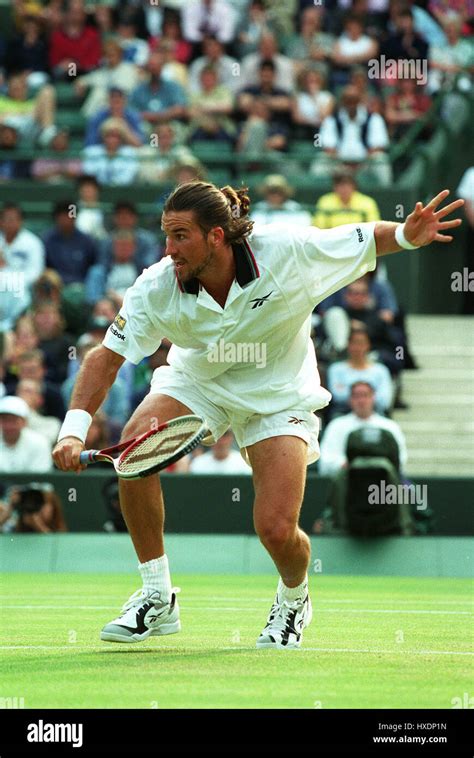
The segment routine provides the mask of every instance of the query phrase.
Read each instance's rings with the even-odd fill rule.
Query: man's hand
[[[69,436],[62,439],[57,443],[52,453],[52,456],[55,464],[61,471],[74,471],[78,473],[86,468],[86,466],[81,465],[79,457],[85,445],[76,437]]]
[[[419,247],[427,245],[434,241],[446,243],[452,241],[453,237],[449,235],[442,234],[441,231],[459,226],[463,221],[459,218],[448,221],[441,221],[447,216],[464,204],[464,199],[459,199],[438,210],[437,209],[440,204],[450,193],[447,189],[442,191],[435,197],[424,207],[421,202],[417,202],[414,210],[407,218],[405,223],[404,232],[405,237],[410,243]]]

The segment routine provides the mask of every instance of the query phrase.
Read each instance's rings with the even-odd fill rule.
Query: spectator
[[[393,59],[397,60],[402,59],[426,61],[428,57],[428,45],[424,38],[414,29],[414,18],[412,10],[403,6],[394,16],[395,29],[387,38],[381,47],[381,52],[385,57],[386,60]],[[386,72],[384,78],[386,84],[390,82],[390,72]]]
[[[303,209],[299,203],[289,198],[294,194],[294,190],[283,176],[277,174],[267,176],[260,189],[260,194],[264,196],[264,200],[256,204],[251,216],[254,221],[259,224],[263,224],[280,223],[290,225],[311,226],[311,217],[309,213]]]
[[[83,152],[83,167],[86,174],[95,176],[99,184],[122,186],[131,184],[137,175],[139,167],[136,148],[126,143],[130,132],[121,119],[111,118],[104,121],[100,129],[103,142],[103,145],[93,145],[85,148]]]
[[[149,54],[149,44],[137,34],[137,26],[133,18],[123,14],[119,19],[116,29],[117,39],[123,52],[123,61],[134,64],[137,66],[145,66],[148,60]]]
[[[183,38],[179,19],[174,15],[170,15],[164,18],[161,36],[150,39],[150,46],[152,50],[162,47],[164,42],[169,43],[172,53],[173,60],[184,65],[188,65],[192,54],[192,45]]]
[[[375,200],[369,196],[358,191],[356,181],[351,173],[336,173],[333,179],[333,192],[321,196],[316,205],[315,214],[313,218],[313,225],[322,229],[328,229],[339,225],[360,222],[378,221],[381,217],[379,209]]]
[[[301,138],[313,139],[323,120],[332,113],[335,101],[333,95],[324,88],[325,80],[322,71],[308,68],[301,71],[298,77],[298,89],[292,106],[292,121],[297,127]]]
[[[457,189],[456,194],[465,201],[464,209],[467,221],[466,237],[465,244],[464,267],[471,273],[474,269],[474,166],[470,166],[465,172]],[[471,291],[464,289],[464,296],[462,313],[472,315],[474,312],[474,299]]]
[[[103,240],[107,235],[104,219],[104,214],[100,202],[100,188],[99,184],[94,176],[84,175],[79,178],[78,185],[78,192],[79,196],[78,205],[78,211],[76,221],[76,227],[83,233],[89,235],[97,240]]]
[[[388,186],[391,181],[391,165],[386,151],[389,145],[389,139],[384,119],[377,113],[368,113],[367,109],[361,104],[359,91],[353,86],[348,86],[343,90],[340,106],[333,115],[327,117],[322,123],[320,136],[323,153],[317,157],[311,168],[312,173],[325,175],[332,173],[343,165],[357,169],[364,167],[381,186]]]
[[[250,475],[252,472],[250,467],[243,459],[240,453],[236,450],[232,449],[233,439],[233,435],[231,431],[227,431],[213,446],[211,451],[197,457],[193,458],[190,464],[189,471],[195,474],[246,474]]]
[[[75,90],[81,97],[90,88],[90,92],[81,110],[86,117],[90,117],[107,107],[108,92],[114,87],[129,95],[138,84],[140,79],[138,67],[133,63],[124,61],[122,48],[117,41],[110,39],[104,45],[103,51],[105,65],[81,77],[76,81]]]
[[[138,182],[152,183],[169,180],[172,176],[176,163],[194,159],[189,148],[177,142],[176,135],[176,130],[171,123],[163,123],[158,125],[156,130],[157,142],[156,146],[144,146],[139,149],[139,170],[137,178]]]
[[[203,42],[203,55],[195,60],[191,65],[189,69],[189,89],[193,94],[201,88],[201,74],[203,69],[211,65],[217,72],[219,84],[224,85],[234,93],[239,86],[241,79],[239,75],[240,71],[240,65],[236,59],[225,54],[224,46],[216,37],[210,36],[206,36]]]
[[[54,226],[44,233],[43,239],[45,245],[47,266],[58,272],[64,284],[68,285],[72,283],[85,283],[90,269],[97,261],[97,247],[94,240],[77,229],[75,215],[76,206],[71,200],[57,202],[53,211]]]
[[[86,147],[101,144],[101,129],[104,123],[111,118],[120,120],[127,129],[124,133],[125,143],[133,147],[140,147],[145,141],[145,135],[139,115],[134,110],[127,106],[127,98],[125,93],[120,89],[114,87],[109,90],[109,100],[108,107],[100,111],[88,121],[86,129],[85,144]]]
[[[32,303],[34,307],[47,303],[51,303],[59,307],[62,307],[62,294],[63,284],[60,275],[52,269],[47,268],[35,282],[33,286],[33,291]],[[38,341],[38,336],[30,313],[23,318],[31,322],[31,327],[35,336],[35,344],[28,347],[30,349],[37,347]]]
[[[294,80],[295,72],[294,61],[289,58],[278,53],[277,43],[274,35],[266,33],[261,38],[258,53],[251,54],[247,56],[242,60],[241,69],[241,80],[244,84],[244,88],[258,86],[260,79],[261,65],[263,62],[270,61],[274,64],[275,75],[274,86],[282,90],[289,91],[293,91],[294,87]]]
[[[472,73],[474,65],[474,46],[472,38],[461,38],[462,18],[455,14],[450,14],[443,18],[443,27],[447,39],[445,44],[433,46],[430,50],[429,63],[430,67],[429,82],[429,88],[431,92],[438,92],[443,85],[450,89],[456,87],[463,92],[469,92],[472,85]]]
[[[331,407],[331,418],[350,411],[349,403],[352,384],[359,382],[366,382],[373,387],[375,394],[375,408],[380,414],[385,414],[390,410],[393,399],[393,389],[391,377],[387,368],[383,364],[372,361],[369,357],[371,346],[369,337],[365,329],[352,329],[348,343],[348,358],[344,361],[337,361],[329,365],[327,373],[327,387],[333,397]]]
[[[19,145],[20,139],[19,129],[14,119],[11,121],[7,119],[2,123],[0,123],[0,152],[11,153],[11,159],[0,158],[0,182],[9,181],[15,179],[22,179],[29,178],[31,161],[25,160],[19,160],[15,154]]]
[[[47,85],[43,86],[34,98],[29,96],[26,73],[11,75],[8,81],[7,95],[0,94],[0,123],[6,122],[16,127],[23,139],[27,140],[30,145],[36,141],[43,147],[49,144],[51,138],[56,132],[54,127],[56,104],[54,87]]]
[[[59,419],[53,416],[46,416],[41,413],[44,403],[44,399],[40,382],[30,379],[25,379],[18,382],[16,392],[16,396],[24,400],[27,404],[29,408],[29,412],[27,422],[27,428],[39,433],[43,435],[48,440],[51,447],[56,443],[61,425]]]
[[[141,118],[150,125],[154,126],[159,123],[185,117],[186,96],[180,85],[162,78],[162,73],[164,62],[163,52],[155,52],[150,55],[147,66],[148,80],[135,88],[131,94],[130,105],[140,112]]]
[[[11,497],[11,505],[15,509],[17,517],[15,531],[23,533],[41,533],[66,532],[67,528],[62,509],[60,498],[54,491],[53,485],[32,483],[23,487],[15,489]]]
[[[283,150],[287,147],[292,102],[290,94],[287,90],[280,89],[275,83],[276,72],[275,63],[268,59],[260,64],[260,80],[258,85],[245,87],[238,96],[238,108],[249,117],[255,115],[255,103],[266,106],[269,112],[268,118],[269,130],[266,145],[269,149]]]
[[[186,94],[188,90],[188,66],[174,59],[174,45],[172,41],[168,39],[162,39],[154,49],[163,56],[163,66],[162,73],[163,79],[167,80],[180,86]]]
[[[312,6],[304,9],[300,17],[300,24],[299,33],[293,35],[287,42],[285,48],[285,53],[289,58],[299,62],[303,65],[313,64],[316,63],[324,66],[324,73],[328,74],[330,59],[335,40],[332,34],[322,31],[322,27],[324,16],[324,9],[320,6]]]
[[[85,74],[97,68],[100,64],[101,50],[100,36],[96,29],[86,24],[86,14],[80,3],[70,3],[64,17],[64,21],[59,29],[53,31],[50,38],[49,61],[55,77],[59,79],[65,79],[69,77]]]
[[[11,367],[15,373],[11,373],[7,383],[7,389],[10,394],[15,393],[18,381],[25,379],[31,379],[40,382],[44,401],[43,411],[46,416],[54,416],[62,421],[65,414],[65,407],[60,392],[56,385],[45,379],[46,375],[46,371],[45,358],[43,352],[39,349],[31,349],[20,354],[15,365]]]
[[[246,17],[242,20],[238,37],[237,46],[239,58],[243,58],[247,55],[257,52],[263,34],[271,32],[264,3],[263,0],[251,0]],[[289,55],[290,58],[295,56]]]
[[[397,91],[387,96],[385,116],[391,139],[395,141],[400,140],[410,127],[427,113],[432,104],[431,98],[422,92],[415,79],[406,78],[408,79],[400,79],[397,83]]]
[[[332,53],[333,73],[333,78],[334,84],[347,84],[349,77],[350,67],[359,64],[364,64],[378,55],[378,46],[377,42],[364,33],[364,27],[359,17],[351,13],[346,19],[344,23],[344,30],[341,36],[337,39]]]
[[[47,82],[49,69],[47,40],[43,30],[43,22],[39,14],[34,12],[31,7],[23,17],[19,32],[12,36],[7,44],[5,66],[8,74],[17,73],[23,73],[27,75],[28,85],[32,87],[42,86]]]
[[[154,233],[139,226],[139,215],[136,207],[134,203],[127,201],[119,201],[114,205],[112,233],[117,232],[128,232],[132,234],[133,239],[136,252],[136,261],[140,274],[144,268],[146,268],[158,261],[159,257],[158,241]],[[107,242],[104,247],[107,256]]]
[[[44,356],[47,369],[46,378],[54,384],[59,384],[66,378],[68,363],[71,357],[71,349],[74,344],[74,338],[65,331],[65,320],[58,305],[52,302],[44,302],[35,306],[32,316],[39,342],[38,346]]]
[[[178,185],[194,181],[196,180],[205,181],[207,174],[205,166],[196,158],[193,157],[192,159],[178,160],[174,167],[173,176],[174,183]]]
[[[106,414],[110,432],[113,439],[118,437],[129,416],[129,404],[126,385],[121,377],[117,376],[100,408]],[[86,333],[77,341],[77,355],[79,366],[81,365],[88,351],[100,343],[100,340],[93,338],[90,334]],[[75,374],[68,377],[62,384],[61,389],[63,400],[66,406],[69,406],[73,388],[76,381],[76,376]]]
[[[95,303],[92,313],[92,318],[102,318],[107,320],[108,326],[114,319],[118,310],[116,302],[110,297],[103,297]]]
[[[377,88],[368,77],[368,73],[367,66],[358,66],[353,67],[350,71],[349,76],[349,84],[355,87],[359,94],[361,104],[366,108],[369,113],[378,113],[383,114],[384,108],[383,101]]]
[[[15,473],[40,473],[51,470],[53,465],[50,445],[45,436],[26,428],[29,411],[28,405],[21,398],[7,395],[0,399],[0,445],[2,452],[0,459],[0,474]]]
[[[135,236],[131,230],[119,230],[112,233],[105,244],[105,249],[102,256],[102,288],[98,282],[96,298],[100,299],[105,294],[109,297],[123,299],[126,290],[133,284],[143,268],[138,262],[138,253]]]
[[[52,183],[78,177],[82,171],[82,164],[80,159],[68,157],[64,157],[69,153],[70,148],[69,133],[67,129],[61,129],[56,131],[47,149],[56,155],[48,158],[39,157],[33,163],[31,171],[33,177],[38,180]]]
[[[190,119],[189,130],[189,139],[191,143],[202,140],[214,141],[233,142],[236,131],[235,123],[230,119],[233,109],[233,96],[230,90],[224,85],[218,83],[218,77],[216,69],[212,66],[207,66],[202,69],[200,77],[201,87],[191,98],[188,113]]]
[[[21,316],[16,320],[12,334],[12,339],[8,351],[8,362],[15,365],[22,354],[28,351],[37,349],[39,341],[31,314],[28,312]]]
[[[350,433],[364,427],[374,427],[387,430],[391,433],[397,442],[399,449],[400,470],[402,471],[406,468],[407,458],[407,450],[404,435],[396,422],[375,412],[375,393],[373,388],[369,383],[358,381],[352,385],[350,400],[351,412],[332,420],[326,428],[321,443],[321,453],[319,461],[319,473],[324,476],[336,474],[347,462],[346,454],[347,440]]]
[[[226,45],[232,42],[235,36],[237,19],[233,10],[226,0],[190,0],[183,5],[182,16],[183,38],[197,47],[207,34],[212,34],[222,43]]]

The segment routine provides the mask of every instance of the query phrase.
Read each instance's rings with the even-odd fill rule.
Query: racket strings
[[[117,471],[130,474],[142,472],[161,463],[169,458],[194,438],[200,427],[199,421],[195,420],[177,421],[171,426],[149,436],[138,444],[118,462]]]

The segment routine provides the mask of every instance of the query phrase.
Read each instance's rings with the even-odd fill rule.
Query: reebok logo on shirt
[[[123,341],[125,341],[125,335],[122,334],[116,329],[112,326],[111,325],[110,329],[112,333],[113,334],[117,337]]]
[[[358,237],[358,242],[360,243],[364,241],[364,237],[361,229],[357,227],[356,230]]]
[[[265,301],[266,303],[268,299],[273,292],[272,290],[271,292],[267,294],[267,295],[260,298],[256,298],[252,300],[248,301],[255,304],[251,308],[254,309],[262,306]]]

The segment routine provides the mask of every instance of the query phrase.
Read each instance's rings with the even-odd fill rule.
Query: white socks
[[[167,556],[164,554],[163,556],[138,565],[143,582],[143,590],[158,591],[163,602],[169,602],[171,598],[171,581]]]
[[[286,587],[281,578],[279,578],[278,589],[278,597],[280,601],[285,600],[292,602],[298,600],[304,600],[307,594],[308,590],[308,580],[307,575],[305,579],[301,584],[296,587],[292,588]]]

